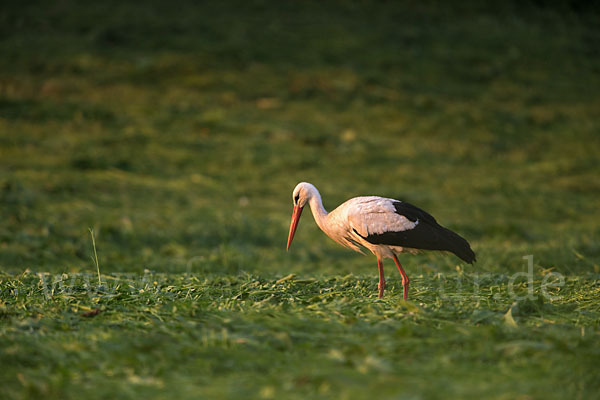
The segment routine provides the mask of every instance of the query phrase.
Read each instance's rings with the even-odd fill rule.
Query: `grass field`
[[[581,399],[598,398],[600,351],[600,160],[600,11],[584,2],[474,2],[451,6],[428,2],[182,2],[178,3],[109,1],[85,4],[69,0],[52,2],[3,2],[0,15],[0,398],[170,398]],[[391,261],[386,263],[388,283],[385,298],[378,300],[376,258],[352,253],[323,236],[306,211],[290,253],[284,252],[292,206],[291,191],[300,180],[317,185],[329,210],[355,195],[375,194],[407,200],[431,212],[443,224],[468,238],[479,259],[472,267],[449,255],[425,254],[400,258],[411,279],[410,300],[402,301],[400,277]],[[101,276],[98,280],[89,228],[95,233]],[[531,268],[531,286],[524,275]]]

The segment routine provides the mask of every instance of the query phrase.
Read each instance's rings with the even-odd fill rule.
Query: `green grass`
[[[177,6],[135,2],[57,3],[8,1],[0,9],[0,381],[0,398],[381,398],[434,399],[593,398],[599,390],[600,341],[600,217],[597,204],[600,193],[600,95],[599,10],[582,2],[503,2],[442,5],[432,2],[182,2]],[[443,224],[467,237],[479,258],[472,267],[449,255],[427,254],[400,258],[411,280],[410,302],[402,302],[400,278],[391,262],[385,263],[388,283],[385,299],[378,301],[376,260],[347,251],[326,238],[305,213],[290,253],[285,252],[293,186],[304,179],[318,186],[328,210],[355,195],[374,194],[407,200],[431,212]],[[511,275],[527,270],[526,255],[533,255],[534,301],[511,296]],[[550,272],[562,274],[564,285],[542,288]],[[98,286],[97,267],[89,228],[94,231],[102,283]],[[516,282],[516,295],[524,297],[527,287],[522,279]],[[556,298],[541,297],[543,288]]]
[[[570,278],[561,290],[562,300],[551,302],[523,300],[512,305],[505,276],[494,275],[479,281],[477,290],[472,275],[445,276],[423,275],[414,277],[412,303],[398,300],[401,284],[393,281],[389,291],[397,294],[378,301],[376,297],[377,279],[351,275],[317,279],[288,279],[277,281],[248,274],[221,276],[146,274],[142,277],[116,275],[101,289],[96,288],[94,274],[43,278],[29,273],[15,278],[2,276],[5,306],[1,309],[3,320],[13,321],[1,327],[2,363],[13,371],[2,382],[7,397],[111,397],[136,398],[143,394],[160,397],[364,398],[376,391],[378,398],[483,398],[590,397],[597,392],[598,328],[600,283],[593,277]],[[97,307],[104,311],[95,317],[84,318],[81,314]],[[517,327],[503,316],[509,308]]]

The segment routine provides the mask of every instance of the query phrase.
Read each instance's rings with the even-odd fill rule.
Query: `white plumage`
[[[379,270],[379,297],[383,296],[385,285],[382,263],[383,258],[393,258],[403,278],[404,299],[407,298],[409,280],[398,260],[396,254],[405,251],[413,251],[419,249],[451,251],[467,262],[474,262],[475,256],[467,242],[455,233],[439,225],[430,215],[414,206],[394,199],[372,196],[356,197],[345,202],[329,213],[324,209],[320,194],[313,184],[302,182],[297,185],[293,192],[294,210],[288,238],[287,249],[291,244],[303,208],[308,202],[317,225],[331,238],[346,247],[362,253],[361,246],[371,251],[377,258]]]

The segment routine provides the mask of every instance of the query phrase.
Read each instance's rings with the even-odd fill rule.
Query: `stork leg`
[[[379,276],[379,282],[378,286],[379,292],[379,298],[382,298],[384,293],[385,287],[385,280],[383,266],[382,260],[378,257],[377,257]]]
[[[403,299],[406,300],[408,296],[408,293],[410,281],[407,274],[406,274],[397,257],[394,253],[393,258],[398,268],[401,275],[402,275],[403,295]]]

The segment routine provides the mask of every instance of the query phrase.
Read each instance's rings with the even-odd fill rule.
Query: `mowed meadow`
[[[584,2],[468,2],[452,5],[441,2],[299,2],[243,1],[165,3],[122,1],[84,3],[67,0],[51,2],[4,2],[0,9],[0,393],[2,399],[138,398],[379,399],[592,399],[600,392],[600,213],[600,10]],[[378,299],[376,259],[343,249],[320,232],[306,209],[289,254],[285,250],[295,184],[310,181],[320,190],[328,211],[354,195],[377,195],[406,200],[432,213],[440,222],[470,240],[478,261],[468,266],[452,255],[428,253],[399,258],[412,281],[408,302],[402,300],[401,277],[390,259],[384,263],[388,284],[384,299]],[[94,233],[98,262],[96,266],[90,229]]]

